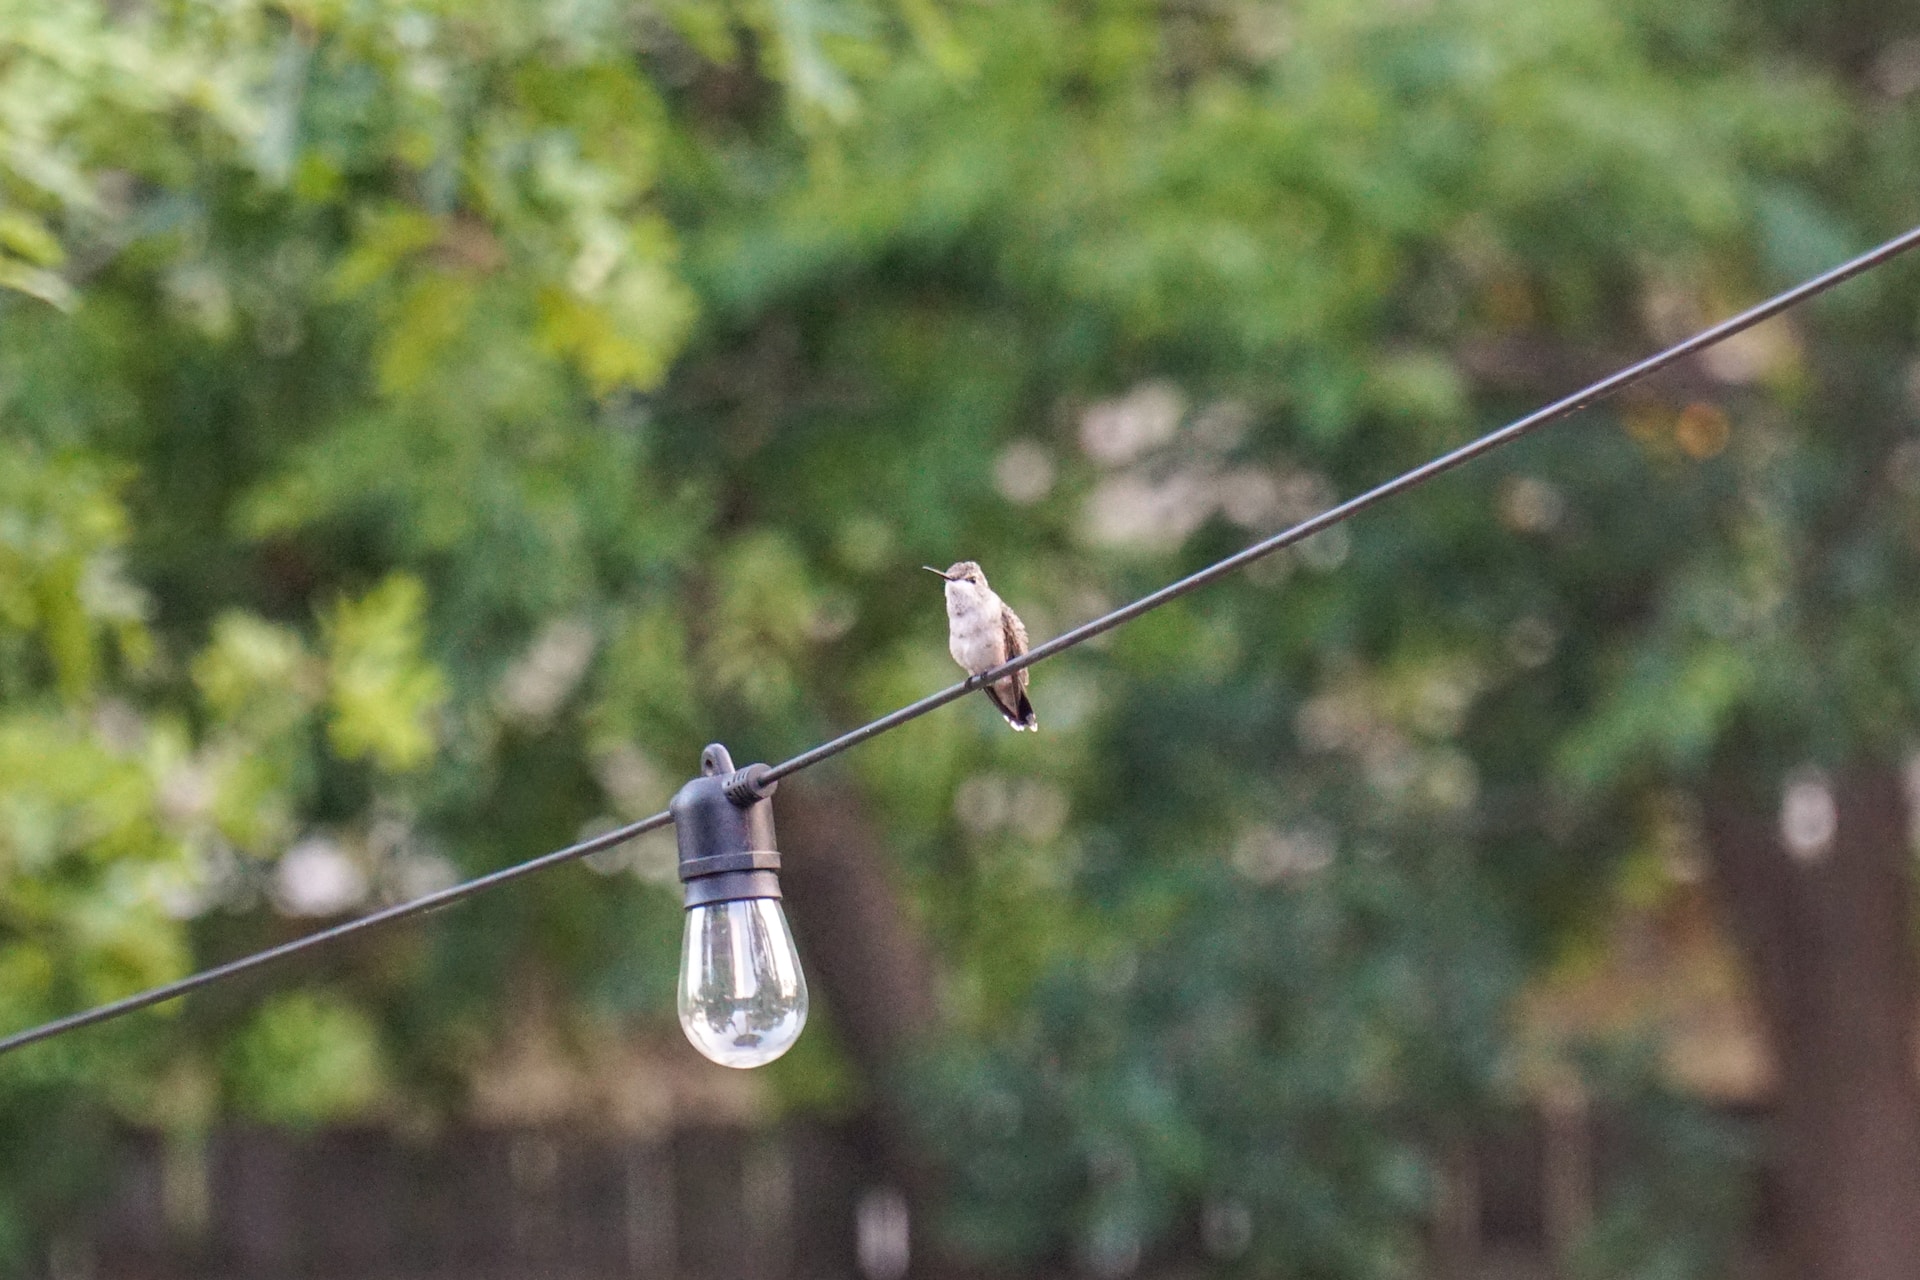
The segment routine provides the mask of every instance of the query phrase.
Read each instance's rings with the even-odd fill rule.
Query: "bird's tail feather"
[[[1013,729],[1020,731],[1037,730],[1037,720],[1031,703],[1024,691],[1019,693],[1015,705],[1010,708],[1000,690],[989,685],[984,691]]]
[[[1016,703],[1010,708],[1002,692],[997,688],[989,686],[984,691],[1012,728],[1018,731],[1037,730],[1037,719],[1030,701],[1024,690],[1018,693]]]

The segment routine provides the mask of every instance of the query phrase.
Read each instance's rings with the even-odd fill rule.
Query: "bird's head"
[[[978,588],[985,588],[987,584],[983,571],[977,563],[970,561],[960,561],[944,571],[928,566],[922,566],[928,571],[942,577],[950,583],[966,583]]]

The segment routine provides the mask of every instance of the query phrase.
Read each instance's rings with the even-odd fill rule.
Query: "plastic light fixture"
[[[682,787],[670,804],[679,846],[679,874],[685,888],[686,922],[678,987],[678,1015],[687,1038],[702,1055],[721,1065],[742,1069],[765,1065],[788,1051],[805,1026],[809,998],[795,945],[782,908],[771,798],[776,783],[763,779],[768,767],[758,764],[736,771],[726,747],[714,743],[702,753],[702,774]]]

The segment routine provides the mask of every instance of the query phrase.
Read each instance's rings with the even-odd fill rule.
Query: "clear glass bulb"
[[[687,910],[678,996],[679,1020],[689,1040],[705,1057],[727,1067],[752,1068],[780,1057],[799,1037],[807,1017],[807,990],[791,933],[778,899],[760,898],[710,903]]]

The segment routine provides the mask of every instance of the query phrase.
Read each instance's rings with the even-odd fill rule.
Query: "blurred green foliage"
[[[0,1026],[21,1027],[372,904],[512,861],[661,805],[710,739],[770,759],[950,681],[938,594],[916,565],[978,558],[1039,638],[1434,453],[1915,220],[1917,32],[1896,6],[1701,3],[1294,0],[1283,4],[703,4],[0,0]],[[1633,400],[1595,412],[1037,671],[1038,747],[970,703],[915,723],[832,767],[866,795],[941,958],[956,1036],[922,1075],[956,1179],[956,1229],[1005,1258],[1080,1257],[1099,1269],[1176,1245],[1198,1218],[1254,1273],[1400,1275],[1430,1206],[1435,1153],[1519,1093],[1510,998],[1603,903],[1619,862],[1662,838],[1648,815],[1740,736],[1759,771],[1901,741],[1914,717],[1915,458],[1913,268],[1895,266]],[[110,1115],[197,1132],[224,1111],[298,1125],[374,1108],[454,1105],[531,972],[562,993],[569,1025],[651,1026],[667,1015],[679,913],[651,845],[479,900],[404,937],[329,959],[310,990],[214,996],[0,1062],[0,1247],[24,1251],[83,1177],[86,1129]],[[1700,1173],[1602,1213],[1591,1274],[1707,1274],[1729,1212],[1729,1157],[1679,1115],[1661,1129]],[[838,1073],[800,1055],[769,1074],[798,1100]]]

